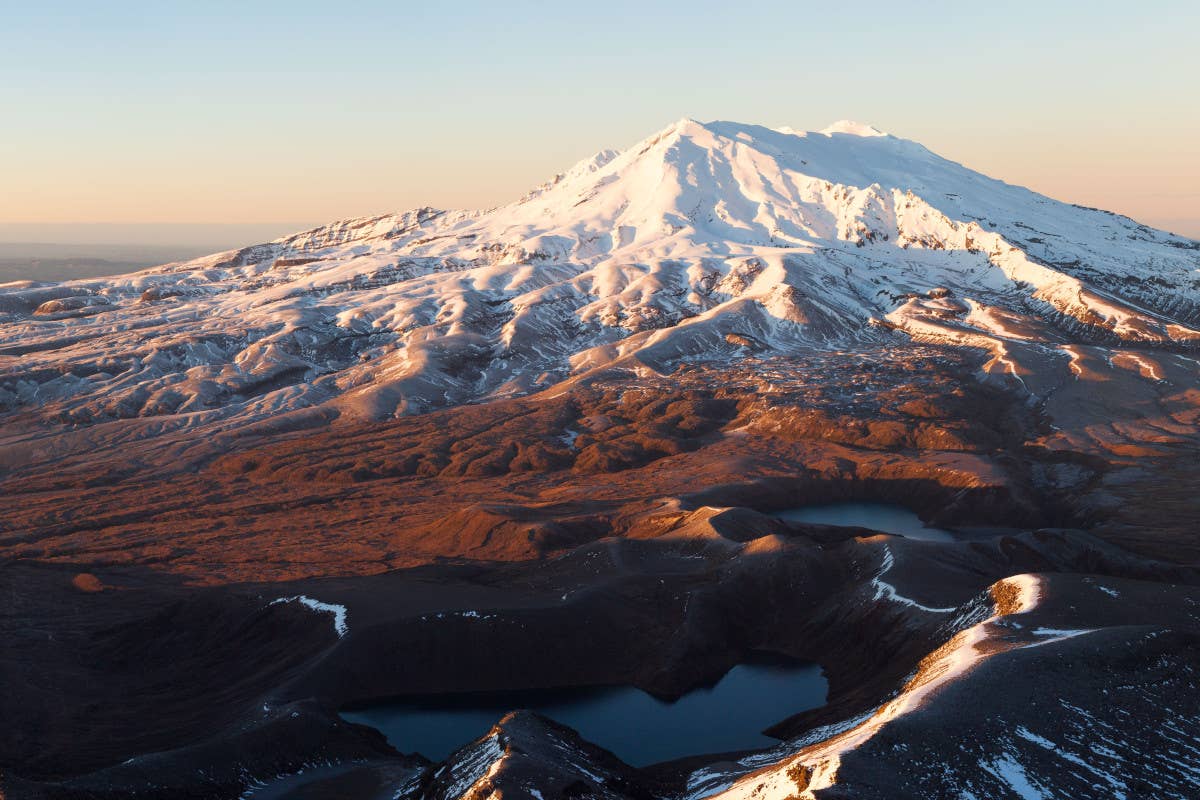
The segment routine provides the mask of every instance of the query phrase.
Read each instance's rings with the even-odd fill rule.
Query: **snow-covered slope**
[[[1011,349],[1033,344],[1067,364],[1080,344],[1175,351],[1200,345],[1200,244],[1097,210],[1068,205],[976,173],[911,142],[850,121],[810,134],[728,122],[699,123],[685,118],[623,152],[602,151],[509,205],[484,212],[419,210],[340,222],[257,246],[115,278],[61,283],[0,285],[0,408],[11,414],[37,411],[62,422],[83,423],[138,416],[190,414],[193,420],[255,419],[317,404],[351,417],[380,418],[493,396],[534,391],[600,366],[666,370],[682,359],[721,359],[806,346],[837,346],[903,336],[991,351],[986,370],[1022,383]]]

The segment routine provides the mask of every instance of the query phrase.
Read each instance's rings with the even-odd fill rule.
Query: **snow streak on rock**
[[[875,589],[874,600],[878,601],[884,599],[912,607],[930,613],[950,613],[956,611],[957,607],[930,607],[898,593],[894,586],[882,580],[883,576],[889,572],[894,565],[894,556],[890,548],[885,544],[883,548],[883,559],[880,574],[871,582]]]
[[[318,613],[328,613],[333,615],[333,627],[339,638],[343,637],[348,633],[347,614],[347,608],[343,605],[325,603],[303,595],[284,597],[273,600],[269,605],[284,603],[297,602]]]

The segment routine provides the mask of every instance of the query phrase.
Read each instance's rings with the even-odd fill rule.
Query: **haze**
[[[0,241],[86,241],[119,234],[123,241],[159,241],[178,225],[242,226],[203,240],[215,248],[244,244],[251,230],[274,235],[329,220],[419,206],[487,207],[506,202],[602,147],[624,147],[684,115],[816,130],[842,117],[862,120],[987,173],[1067,201],[1114,210],[1174,232],[1200,237],[1200,111],[1193,98],[1200,57],[1190,34],[1200,21],[1195,3],[1008,4],[992,7],[864,2],[842,5],[771,2],[650,4],[618,1],[565,7],[530,2],[435,4],[360,3],[336,8],[317,3],[189,4],[181,10],[154,3],[59,3],[52,11],[29,5],[7,10],[0,51],[6,128],[0,153],[5,189],[0,195]]]

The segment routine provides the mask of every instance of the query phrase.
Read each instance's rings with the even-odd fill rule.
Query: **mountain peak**
[[[888,134],[868,124],[858,122],[850,120],[839,120],[818,132],[825,135],[842,134],[863,137],[876,137],[887,136]]]
[[[659,137],[664,138],[673,135],[677,135],[687,137],[693,137],[697,135],[701,135],[705,132],[711,132],[710,127],[711,123],[705,123],[691,117],[685,116],[678,119],[659,134]]]

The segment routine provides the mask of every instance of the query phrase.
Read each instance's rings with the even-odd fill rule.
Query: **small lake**
[[[901,506],[875,503],[841,503],[827,505],[811,506],[775,512],[772,516],[791,521],[843,526],[856,526],[915,539],[944,542],[956,541],[955,535],[949,531],[926,526],[915,513]]]
[[[816,664],[763,662],[736,665],[715,686],[697,689],[672,702],[661,701],[633,687],[594,688],[443,695],[392,702],[362,710],[341,712],[344,719],[380,729],[395,749],[407,753],[418,752],[435,761],[442,760],[458,748],[482,736],[507,712],[517,709],[531,709],[575,729],[584,738],[611,751],[630,765],[642,766],[685,756],[762,748],[778,742],[760,731],[798,712],[824,705],[828,685]]]

